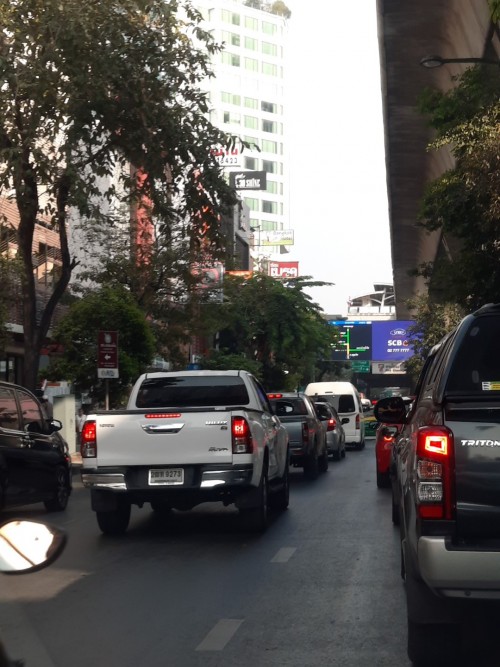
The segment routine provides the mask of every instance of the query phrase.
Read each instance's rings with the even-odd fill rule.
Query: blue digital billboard
[[[328,323],[339,328],[340,337],[332,352],[331,360],[346,361],[365,360],[382,362],[391,361],[399,362],[410,358],[414,353],[410,338],[409,329],[415,321],[375,321],[361,320],[357,321],[337,320],[330,320]]]
[[[411,337],[409,332],[409,328],[414,325],[414,321],[381,321],[372,323],[372,360],[377,361],[403,361],[413,356],[414,352],[411,342]]]

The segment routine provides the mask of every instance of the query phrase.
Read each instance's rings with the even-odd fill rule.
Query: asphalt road
[[[2,637],[11,656],[26,659],[26,667],[138,667],[314,667],[318,666],[367,667],[407,667],[404,590],[399,574],[399,540],[390,518],[390,494],[376,488],[373,438],[362,452],[348,451],[344,461],[330,463],[329,471],[314,482],[305,481],[300,470],[293,469],[290,510],[274,517],[268,531],[260,537],[243,532],[236,510],[211,503],[160,521],[146,508],[134,508],[129,531],[121,538],[102,537],[90,507],[89,494],[78,482],[66,513],[48,515],[37,506],[3,515],[48,519],[66,530],[70,539],[62,557],[46,570],[22,576],[3,576],[0,582],[0,622]]]

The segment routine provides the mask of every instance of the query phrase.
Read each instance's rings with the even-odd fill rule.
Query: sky
[[[289,37],[286,82],[289,97],[287,106],[290,111],[287,131],[290,150],[290,225],[294,232],[294,242],[289,254],[280,256],[281,261],[299,261],[299,274],[336,285],[307,290],[327,314],[347,314],[348,298],[372,292],[374,283],[393,283],[392,271],[386,179],[376,4],[374,0],[349,1],[301,0],[285,0],[292,13],[289,23]]]

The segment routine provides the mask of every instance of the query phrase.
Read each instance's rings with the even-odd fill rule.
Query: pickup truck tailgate
[[[455,489],[457,508],[457,537],[470,538],[477,536],[485,538],[500,538],[500,410],[498,406],[475,405],[471,403],[467,405],[449,407],[446,412],[446,424],[454,433],[455,453]]]
[[[118,466],[137,465],[138,460],[144,465],[211,464],[232,463],[231,413],[223,411],[217,412],[196,411],[176,414],[135,413],[106,415],[97,415],[96,422],[97,457],[97,466]]]

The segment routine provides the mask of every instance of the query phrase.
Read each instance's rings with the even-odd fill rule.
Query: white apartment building
[[[270,245],[270,237],[266,232],[289,230],[288,191],[289,175],[286,149],[284,89],[284,56],[287,32],[287,18],[274,12],[284,3],[270,3],[257,0],[195,0],[195,4],[207,22],[207,29],[211,31],[217,42],[226,44],[224,50],[214,56],[212,63],[215,76],[206,83],[211,103],[211,122],[225,132],[240,137],[251,146],[236,157],[237,163],[226,167],[227,171],[261,171],[266,173],[266,190],[240,190],[239,195],[249,209],[249,223],[254,235],[254,255],[260,258],[278,253],[283,246]]]

